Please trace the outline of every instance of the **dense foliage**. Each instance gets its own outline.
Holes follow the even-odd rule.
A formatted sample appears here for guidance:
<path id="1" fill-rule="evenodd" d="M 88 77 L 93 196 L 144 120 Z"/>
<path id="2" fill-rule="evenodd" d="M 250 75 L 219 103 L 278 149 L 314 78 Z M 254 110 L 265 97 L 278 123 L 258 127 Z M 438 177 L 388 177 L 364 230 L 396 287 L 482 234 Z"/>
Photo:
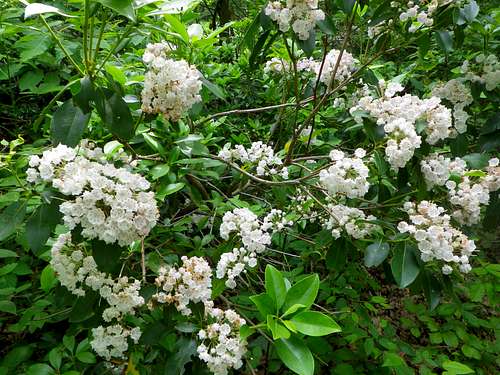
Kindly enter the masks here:
<path id="1" fill-rule="evenodd" d="M 499 266 L 500 222 L 500 66 L 499 57 L 500 8 L 492 1 L 466 0 L 291 0 L 283 1 L 173 0 L 58 0 L 41 2 L 7 0 L 0 3 L 0 330 L 0 374 L 294 374 L 496 374 L 500 372 Z"/>

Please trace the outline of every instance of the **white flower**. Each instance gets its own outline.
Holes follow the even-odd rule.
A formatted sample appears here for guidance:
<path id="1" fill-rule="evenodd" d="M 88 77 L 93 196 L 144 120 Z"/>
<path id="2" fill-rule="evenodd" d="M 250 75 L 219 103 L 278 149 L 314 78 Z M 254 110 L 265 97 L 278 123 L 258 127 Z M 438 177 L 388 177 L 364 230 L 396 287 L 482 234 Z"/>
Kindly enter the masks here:
<path id="1" fill-rule="evenodd" d="M 141 336 L 141 330 L 137 327 L 130 330 L 125 328 L 118 324 L 105 327 L 101 326 L 92 329 L 92 339 L 90 342 L 92 349 L 100 356 L 109 361 L 113 358 L 122 359 L 126 358 L 125 353 L 128 349 L 128 342 L 127 338 L 130 337 L 136 344 Z"/>
<path id="2" fill-rule="evenodd" d="M 204 33 L 203 28 L 201 24 L 195 23 L 196 24 L 191 24 L 187 29 L 188 34 L 191 39 L 200 39 L 203 37 Z"/>
<path id="3" fill-rule="evenodd" d="M 179 120 L 194 104 L 201 101 L 200 91 L 202 86 L 201 75 L 195 67 L 189 65 L 186 61 L 182 60 L 178 61 L 166 58 L 166 53 L 169 49 L 165 43 L 161 43 L 148 46 L 144 54 L 143 60 L 149 69 L 145 76 L 144 84 L 144 88 L 142 92 L 142 112 L 155 114 L 160 113 L 167 119 L 175 121 Z"/>
<path id="4" fill-rule="evenodd" d="M 337 69 L 335 70 L 341 51 L 333 49 L 326 55 L 322 71 L 321 68 L 321 64 L 319 63 L 315 65 L 316 75 L 318 75 L 321 69 L 320 81 L 326 85 L 330 87 L 332 79 L 339 82 L 344 80 L 350 77 L 355 70 L 355 61 L 352 55 L 348 51 L 343 51 L 342 56 L 340 59 Z M 335 76 L 332 75 L 335 71 Z"/>
<path id="5" fill-rule="evenodd" d="M 357 239 L 361 239 L 366 237 L 373 233 L 377 226 L 368 222 L 376 219 L 373 215 L 366 216 L 363 211 L 356 208 L 349 207 L 341 204 L 333 205 L 335 204 L 328 204 L 327 207 L 329 215 L 323 224 L 325 228 L 332 231 L 332 236 L 335 238 L 339 238 L 343 230 L 349 235 Z"/>
<path id="6" fill-rule="evenodd" d="M 288 0 L 286 1 L 272 1 L 268 3 L 264 11 L 266 15 L 270 17 L 274 21 L 278 23 L 280 31 L 287 32 L 291 27 L 300 40 L 305 40 L 309 39 L 311 33 L 315 26 L 316 21 L 320 21 L 325 19 L 325 15 L 323 11 L 318 8 L 318 0 Z"/>

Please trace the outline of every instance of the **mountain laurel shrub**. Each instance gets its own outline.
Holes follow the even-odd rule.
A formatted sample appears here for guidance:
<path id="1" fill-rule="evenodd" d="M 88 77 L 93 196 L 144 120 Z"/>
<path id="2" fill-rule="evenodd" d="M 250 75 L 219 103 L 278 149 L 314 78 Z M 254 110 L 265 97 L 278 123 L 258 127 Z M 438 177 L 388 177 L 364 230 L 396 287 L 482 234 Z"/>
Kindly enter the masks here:
<path id="1" fill-rule="evenodd" d="M 0 159 L 0 314 L 2 337 L 0 374 L 302 374 L 495 374 L 500 370 L 498 332 L 500 143 L 500 72 L 499 51 L 500 9 L 491 2 L 474 0 L 389 1 L 385 0 L 208 1 L 88 0 L 33 2 L 6 1 L 0 5 L 1 154 Z"/>

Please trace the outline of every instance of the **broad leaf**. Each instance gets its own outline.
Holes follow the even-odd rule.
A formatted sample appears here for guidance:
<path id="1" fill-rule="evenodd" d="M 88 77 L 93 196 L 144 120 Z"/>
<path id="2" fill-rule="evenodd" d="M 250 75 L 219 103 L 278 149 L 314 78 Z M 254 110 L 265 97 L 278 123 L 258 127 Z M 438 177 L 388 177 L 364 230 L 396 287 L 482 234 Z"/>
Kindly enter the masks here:
<path id="1" fill-rule="evenodd" d="M 3 210 L 0 214 L 0 241 L 3 241 L 13 233 L 16 231 L 17 226 L 21 224 L 25 216 L 26 206 L 24 202 L 15 202 Z"/>
<path id="2" fill-rule="evenodd" d="M 185 365 L 191 361 L 191 357 L 196 354 L 196 347 L 197 349 L 196 341 L 193 339 L 182 337 L 176 341 L 175 350 L 173 355 L 166 361 L 165 368 L 165 374 L 179 375 L 183 375 L 185 372 Z"/>
<path id="3" fill-rule="evenodd" d="M 451 32 L 447 31 L 436 31 L 435 33 L 436 39 L 438 44 L 445 53 L 446 54 L 447 54 L 453 50 L 453 35 Z"/>
<path id="4" fill-rule="evenodd" d="M 97 92 L 96 108 L 101 118 L 110 131 L 121 139 L 128 140 L 134 135 L 134 126 L 133 119 L 128 106 L 123 99 L 123 98 L 116 93 L 108 89 L 99 89 Z"/>
<path id="5" fill-rule="evenodd" d="M 117 13 L 133 21 L 136 19 L 135 12 L 133 6 L 133 0 L 95 0 L 98 2 L 102 4 L 102 5 L 111 9 Z"/>
<path id="6" fill-rule="evenodd" d="M 303 305 L 308 308 L 313 304 L 315 299 L 318 294 L 319 286 L 319 279 L 318 275 L 311 275 L 304 278 L 294 285 L 289 289 L 286 295 L 285 302 L 283 306 L 283 311 L 287 311 L 291 307 L 296 304 Z"/>
<path id="7" fill-rule="evenodd" d="M 304 311 L 294 316 L 291 320 L 296 328 L 299 332 L 309 336 L 322 336 L 342 331 L 340 327 L 333 319 L 326 315 L 322 313 L 314 311 Z"/>
<path id="8" fill-rule="evenodd" d="M 420 269 L 416 258 L 415 251 L 416 251 L 414 246 L 405 242 L 403 246 L 397 249 L 391 263 L 391 267 L 394 278 L 399 287 L 403 288 L 408 286 L 415 280 L 419 273 Z"/>
<path id="9" fill-rule="evenodd" d="M 88 123 L 90 118 L 90 113 L 84 114 L 80 108 L 74 105 L 72 100 L 70 98 L 60 106 L 53 115 L 51 126 L 52 139 L 54 144 L 63 144 L 72 147 L 77 146 L 80 141 Z"/>
<path id="10" fill-rule="evenodd" d="M 286 293 L 286 288 L 284 278 L 280 271 L 273 266 L 268 264 L 265 270 L 265 287 L 267 293 L 274 303 L 277 312 L 283 304 L 285 300 Z"/>
<path id="11" fill-rule="evenodd" d="M 266 319 L 267 315 L 271 315 L 275 313 L 274 309 L 273 308 L 274 304 L 272 299 L 265 293 L 261 293 L 263 294 L 253 295 L 255 296 L 250 296 L 250 299 L 256 306 L 263 319 Z"/>
<path id="12" fill-rule="evenodd" d="M 26 234 L 28 243 L 34 254 L 38 255 L 43 248 L 55 227 L 60 223 L 62 214 L 59 211 L 59 207 L 60 201 L 56 199 L 52 199 L 51 203 L 40 206 L 32 217 L 26 222 Z"/>
<path id="13" fill-rule="evenodd" d="M 92 246 L 92 255 L 100 271 L 111 273 L 115 273 L 119 271 L 122 264 L 120 260 L 120 257 L 124 249 L 116 244 L 108 244 L 103 241 L 99 240 L 94 240 L 91 242 Z"/>
<path id="14" fill-rule="evenodd" d="M 275 342 L 274 345 L 279 357 L 288 368 L 300 375 L 314 375 L 314 360 L 311 352 L 304 342 L 304 341 L 292 335 L 289 339 L 281 339 Z"/>
<path id="15" fill-rule="evenodd" d="M 366 267 L 372 267 L 380 265 L 387 257 L 389 253 L 389 244 L 380 242 L 374 243 L 368 246 L 365 251 L 364 263 Z"/>
<path id="16" fill-rule="evenodd" d="M 470 374 L 474 373 L 474 371 L 466 365 L 463 364 L 459 362 L 453 361 L 447 361 L 443 362 L 442 367 L 446 370 L 445 374 L 452 375 L 457 375 Z"/>
<path id="17" fill-rule="evenodd" d="M 280 321 L 277 317 L 272 315 L 268 315 L 267 318 L 267 325 L 268 329 L 272 332 L 273 340 L 277 340 L 283 338 L 288 339 L 290 336 L 290 332 Z"/>

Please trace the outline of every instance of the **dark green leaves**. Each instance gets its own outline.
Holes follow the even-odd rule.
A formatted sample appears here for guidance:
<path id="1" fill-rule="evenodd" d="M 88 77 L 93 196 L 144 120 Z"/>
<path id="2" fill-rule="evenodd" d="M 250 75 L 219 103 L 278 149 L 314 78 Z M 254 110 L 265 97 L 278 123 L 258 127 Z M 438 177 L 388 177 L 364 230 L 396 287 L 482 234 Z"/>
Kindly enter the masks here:
<path id="1" fill-rule="evenodd" d="M 132 116 L 128 106 L 119 94 L 108 89 L 98 89 L 97 94 L 96 107 L 99 114 L 104 123 L 113 134 L 122 139 L 129 140 L 134 134 L 134 125 Z"/>
<path id="2" fill-rule="evenodd" d="M 292 306 L 296 304 L 300 304 L 308 308 L 313 304 L 318 292 L 319 288 L 319 279 L 318 275 L 310 275 L 298 282 L 289 289 L 286 295 L 285 302 L 283 306 L 283 311 L 285 311 Z"/>
<path id="3" fill-rule="evenodd" d="M 342 331 L 340 327 L 333 319 L 326 315 L 322 313 L 314 311 L 304 311 L 294 316 L 291 320 L 297 330 L 301 333 L 311 336 L 322 336 Z"/>
<path id="4" fill-rule="evenodd" d="M 417 251 L 413 245 L 406 242 L 405 241 L 404 245 L 397 248 L 394 256 L 391 263 L 391 267 L 394 278 L 399 287 L 403 288 L 411 284 L 415 280 L 418 275 L 420 271 L 417 259 L 415 253 Z"/>
<path id="5" fill-rule="evenodd" d="M 55 199 L 52 199 L 51 203 L 40 206 L 32 217 L 27 221 L 26 228 L 26 234 L 28 243 L 30 247 L 35 254 L 39 254 L 56 226 L 60 222 L 61 214 L 59 211 L 59 201 Z"/>
<path id="6" fill-rule="evenodd" d="M 312 375 L 314 372 L 314 360 L 310 350 L 303 341 L 292 335 L 289 339 L 281 339 L 275 342 L 274 345 L 280 358 L 287 367 L 299 375 Z"/>
<path id="7" fill-rule="evenodd" d="M 185 372 L 185 365 L 191 361 L 191 357 L 196 354 L 196 340 L 183 337 L 176 342 L 174 354 L 168 359 L 165 365 L 165 374 L 179 375 L 183 375 Z"/>
<path id="8" fill-rule="evenodd" d="M 95 0 L 98 2 L 102 4 L 102 5 L 111 9 L 117 13 L 133 21 L 137 18 L 135 16 L 135 12 L 133 6 L 133 0 Z"/>
<path id="9" fill-rule="evenodd" d="M 364 263 L 366 267 L 372 267 L 380 265 L 387 257 L 389 253 L 389 245 L 386 243 L 378 242 L 370 245 L 366 248 L 365 252 Z"/>
<path id="10" fill-rule="evenodd" d="M 451 32 L 447 31 L 436 31 L 435 34 L 436 39 L 438 44 L 445 53 L 446 54 L 447 54 L 453 50 L 453 35 Z"/>
<path id="11" fill-rule="evenodd" d="M 123 248 L 115 244 L 108 244 L 103 241 L 98 240 L 94 240 L 91 242 L 92 246 L 92 255 L 95 261 L 98 266 L 99 270 L 109 273 L 115 273 L 119 271 L 121 266 L 120 258 Z"/>
<path id="12" fill-rule="evenodd" d="M 3 241 L 13 233 L 14 233 L 18 225 L 20 225 L 24 218 L 25 214 L 26 206 L 24 202 L 17 202 L 10 205 L 1 212 L 0 217 L 0 241 Z"/>
<path id="13" fill-rule="evenodd" d="M 250 297 L 250 299 L 256 306 L 263 318 L 265 319 L 267 315 L 272 314 L 275 312 L 274 308 L 273 310 L 274 302 L 268 294 L 264 293 L 263 294 L 255 295 Z"/>
<path id="14" fill-rule="evenodd" d="M 267 264 L 265 272 L 265 285 L 266 291 L 269 296 L 272 300 L 274 304 L 277 312 L 279 310 L 285 301 L 286 291 L 285 281 L 280 271 L 278 271 L 274 266 Z"/>
<path id="15" fill-rule="evenodd" d="M 60 106 L 56 111 L 53 116 L 51 124 L 51 131 L 53 143 L 56 145 L 61 143 L 74 148 L 80 141 L 90 118 L 90 113 L 84 114 L 80 108 L 74 105 L 72 100 L 70 98 Z"/>

